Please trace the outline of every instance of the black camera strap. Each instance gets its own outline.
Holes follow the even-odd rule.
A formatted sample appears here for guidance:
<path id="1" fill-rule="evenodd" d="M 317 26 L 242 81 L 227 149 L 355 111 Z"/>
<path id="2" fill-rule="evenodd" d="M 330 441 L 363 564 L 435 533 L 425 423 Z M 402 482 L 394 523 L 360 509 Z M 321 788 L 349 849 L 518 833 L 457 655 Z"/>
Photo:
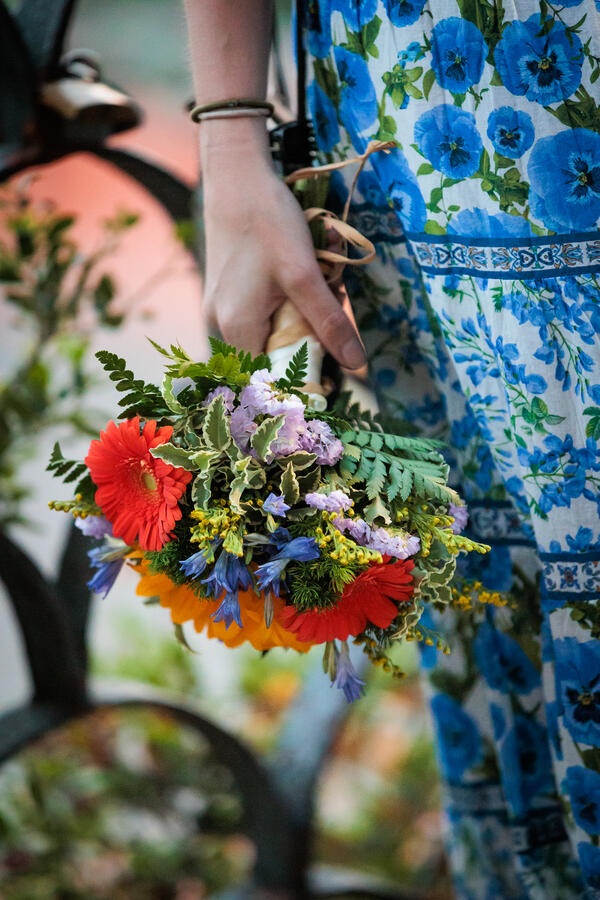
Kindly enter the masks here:
<path id="1" fill-rule="evenodd" d="M 270 137 L 273 159 L 280 164 L 284 176 L 295 170 L 311 165 L 314 152 L 314 141 L 311 123 L 307 116 L 306 103 L 306 51 L 304 37 L 304 31 L 306 20 L 306 0 L 296 0 L 296 22 L 295 32 L 296 54 L 296 105 L 297 115 L 294 121 L 281 124 L 271 130 Z"/>

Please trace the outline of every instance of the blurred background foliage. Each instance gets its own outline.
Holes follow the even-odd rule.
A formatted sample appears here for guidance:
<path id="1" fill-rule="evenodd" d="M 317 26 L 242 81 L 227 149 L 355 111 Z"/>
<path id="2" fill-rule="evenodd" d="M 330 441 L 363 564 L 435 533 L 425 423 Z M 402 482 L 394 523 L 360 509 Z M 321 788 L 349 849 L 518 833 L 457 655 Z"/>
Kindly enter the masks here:
<path id="1" fill-rule="evenodd" d="M 91 253 L 83 253 L 71 235 L 76 218 L 49 202 L 43 205 L 32 203 L 28 190 L 30 178 L 21 178 L 3 189 L 0 195 L 0 285 L 4 302 L 13 308 L 16 327 L 28 337 L 28 347 L 23 356 L 14 358 L 12 370 L 4 370 L 0 379 L 0 525 L 4 527 L 22 521 L 20 505 L 32 488 L 21 479 L 19 469 L 22 463 L 32 455 L 40 430 L 66 425 L 77 432 L 93 436 L 103 423 L 102 418 L 88 409 L 85 395 L 90 383 L 89 367 L 85 367 L 91 333 L 99 327 L 115 328 L 122 324 L 125 315 L 114 308 L 115 282 L 102 265 L 114 251 L 122 234 L 136 223 L 138 217 L 131 213 L 120 213 L 102 223 L 99 246 Z"/>

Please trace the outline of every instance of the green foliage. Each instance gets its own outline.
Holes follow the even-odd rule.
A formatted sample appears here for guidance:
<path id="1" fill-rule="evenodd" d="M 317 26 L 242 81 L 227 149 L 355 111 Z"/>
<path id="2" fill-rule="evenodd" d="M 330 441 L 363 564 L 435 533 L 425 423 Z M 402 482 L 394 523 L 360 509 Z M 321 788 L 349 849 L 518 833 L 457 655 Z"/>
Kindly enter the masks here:
<path id="1" fill-rule="evenodd" d="M 340 465 L 340 473 L 356 486 L 363 483 L 368 499 L 372 501 L 367 520 L 386 519 L 384 497 L 390 504 L 395 501 L 404 502 L 410 497 L 416 500 L 440 500 L 445 503 L 458 502 L 457 494 L 446 485 L 448 467 L 438 451 L 439 443 L 429 439 L 419 438 L 408 438 L 398 435 L 362 430 L 344 432 L 341 437 L 344 444 L 344 456 Z"/>
<path id="2" fill-rule="evenodd" d="M 300 498 L 300 490 L 298 481 L 294 469 L 293 463 L 289 462 L 281 475 L 280 489 L 286 503 L 290 506 L 296 505 Z"/>
<path id="3" fill-rule="evenodd" d="M 83 502 L 93 504 L 94 500 L 95 487 L 87 471 L 87 467 L 84 462 L 77 460 L 71 460 L 67 459 L 63 456 L 58 440 L 54 445 L 52 453 L 48 464 L 46 470 L 51 472 L 56 477 L 62 478 L 64 483 L 77 482 L 74 492 L 76 494 L 81 494 Z"/>
<path id="4" fill-rule="evenodd" d="M 175 467 L 180 467 L 190 471 L 195 471 L 198 467 L 194 458 L 198 454 L 193 450 L 187 450 L 183 448 L 175 446 L 170 443 L 166 443 L 150 449 L 150 452 L 153 457 L 161 460 Z"/>
<path id="5" fill-rule="evenodd" d="M 127 368 L 126 361 L 115 354 L 104 349 L 96 353 L 97 358 L 115 385 L 116 390 L 126 394 L 120 401 L 118 405 L 126 408 L 119 414 L 119 418 L 129 419 L 137 415 L 143 418 L 160 420 L 169 416 L 169 411 L 157 386 L 153 384 L 147 384 L 141 379 L 135 379 L 133 372 Z"/>
<path id="6" fill-rule="evenodd" d="M 355 563 L 343 563 L 333 559 L 329 555 L 325 554 L 314 561 L 308 562 L 292 562 L 287 567 L 287 575 L 288 581 L 291 585 L 291 599 L 295 607 L 301 611 L 317 608 L 325 610 L 334 606 L 338 601 L 339 595 L 347 584 L 351 583 L 366 566 Z"/>
<path id="7" fill-rule="evenodd" d="M 280 415 L 265 418 L 258 427 L 251 438 L 251 445 L 261 460 L 266 460 L 270 453 L 273 442 L 275 441 L 285 421 L 285 414 L 278 414 Z"/>
<path id="8" fill-rule="evenodd" d="M 175 395 L 173 388 L 173 379 L 170 375 L 165 374 L 162 381 L 161 388 L 161 392 L 163 399 L 169 410 L 177 415 L 185 414 L 185 408 L 179 401 Z"/>
<path id="9" fill-rule="evenodd" d="M 170 361 L 166 369 L 168 375 L 174 378 L 191 378 L 204 393 L 220 384 L 227 384 L 233 387 L 244 387 L 249 381 L 249 377 L 253 372 L 263 368 L 270 369 L 270 358 L 264 354 L 254 357 L 248 352 L 237 349 L 214 337 L 209 337 L 212 354 L 208 362 L 199 362 L 192 360 L 180 346 L 172 344 L 169 351 L 152 340 L 153 346 Z"/>
<path id="10" fill-rule="evenodd" d="M 112 328 L 122 323 L 123 315 L 115 309 L 116 285 L 111 275 L 101 269 L 104 261 L 116 247 L 122 235 L 137 219 L 130 214 L 122 214 L 104 223 L 102 243 L 93 253 L 83 252 L 72 236 L 75 218 L 49 205 L 34 207 L 24 182 L 16 186 L 4 187 L 0 195 L 3 228 L 0 243 L 0 278 L 4 299 L 18 311 L 23 331 L 30 339 L 28 348 L 0 381 L 0 524 L 21 521 L 20 506 L 30 489 L 22 484 L 19 475 L 20 465 L 34 452 L 37 435 L 50 427 L 67 426 L 71 432 L 95 435 L 101 423 L 93 420 L 82 400 L 92 379 L 86 367 L 90 331 L 98 325 Z M 89 326 L 81 326 L 83 311 Z"/>
<path id="11" fill-rule="evenodd" d="M 206 444 L 210 449 L 221 452 L 227 449 L 231 441 L 231 436 L 228 418 L 227 419 L 223 395 L 217 395 L 210 403 L 206 412 L 202 428 L 202 435 Z"/>
<path id="12" fill-rule="evenodd" d="M 277 386 L 283 390 L 288 390 L 292 388 L 302 388 L 306 380 L 308 361 L 308 344 L 305 342 L 294 354 L 286 370 L 284 377 L 277 380 Z"/>

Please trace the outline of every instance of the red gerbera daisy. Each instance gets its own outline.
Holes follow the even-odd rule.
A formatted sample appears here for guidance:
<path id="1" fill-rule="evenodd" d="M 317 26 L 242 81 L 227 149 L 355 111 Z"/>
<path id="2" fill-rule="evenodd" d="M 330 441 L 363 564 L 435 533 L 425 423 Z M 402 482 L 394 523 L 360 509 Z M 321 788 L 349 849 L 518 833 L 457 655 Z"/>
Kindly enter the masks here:
<path id="1" fill-rule="evenodd" d="M 345 588 L 337 605 L 329 609 L 314 608 L 301 613 L 292 606 L 285 606 L 278 617 L 284 628 L 295 633 L 300 642 L 321 643 L 336 639 L 345 640 L 350 636 L 356 636 L 364 630 L 368 622 L 380 628 L 387 628 L 398 614 L 398 604 L 410 601 L 413 591 L 413 577 L 411 573 L 415 563 L 411 559 L 383 563 L 370 566 Z"/>
<path id="2" fill-rule="evenodd" d="M 170 425 L 157 429 L 157 421 L 147 421 L 141 432 L 139 416 L 116 425 L 112 420 L 98 440 L 92 440 L 85 462 L 89 469 L 91 477 L 97 488 L 95 500 L 113 526 L 113 534 L 130 544 L 137 540 L 142 550 L 155 551 L 161 549 L 171 536 L 171 530 L 182 514 L 178 502 L 192 476 L 191 472 L 156 459 L 150 454 L 150 449 L 170 441 L 173 430 Z"/>

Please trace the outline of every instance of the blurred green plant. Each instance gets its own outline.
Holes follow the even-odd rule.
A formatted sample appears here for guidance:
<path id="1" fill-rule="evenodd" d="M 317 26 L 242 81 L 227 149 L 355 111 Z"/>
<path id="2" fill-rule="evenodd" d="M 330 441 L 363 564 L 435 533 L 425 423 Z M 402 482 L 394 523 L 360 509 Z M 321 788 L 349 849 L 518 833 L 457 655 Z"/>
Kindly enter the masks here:
<path id="1" fill-rule="evenodd" d="M 24 521 L 19 506 L 30 491 L 19 477 L 19 468 L 35 445 L 35 436 L 50 426 L 67 425 L 76 431 L 92 436 L 98 432 L 97 422 L 90 422 L 83 398 L 90 381 L 85 365 L 91 331 L 98 326 L 114 328 L 122 323 L 124 314 L 114 310 L 115 282 L 102 266 L 106 258 L 114 252 L 123 234 L 137 222 L 137 215 L 122 211 L 103 223 L 101 240 L 97 249 L 87 254 L 82 252 L 73 236 L 75 217 L 58 210 L 51 204 L 34 205 L 28 193 L 29 180 L 22 180 L 3 189 L 0 198 L 0 284 L 5 302 L 15 309 L 19 329 L 29 336 L 29 347 L 24 358 L 17 356 L 0 377 L 0 526 Z M 4 363 L 12 358 L 12 353 L 4 352 Z"/>
<path id="2" fill-rule="evenodd" d="M 113 640 L 110 654 L 105 653 L 92 656 L 92 672 L 97 675 L 117 678 L 137 680 L 189 697 L 199 693 L 199 681 L 192 662 L 192 656 L 179 642 L 175 641 L 169 631 L 162 633 L 147 625 L 141 617 L 120 612 L 111 619 L 113 630 Z"/>
<path id="3" fill-rule="evenodd" d="M 147 711 L 99 711 L 48 736 L 0 770 L 0 896 L 5 900 L 130 900 L 161 900 L 166 897 L 204 898 L 245 878 L 253 862 L 253 846 L 239 832 L 241 806 L 228 771 L 215 759 L 202 737 L 167 714 Z"/>

